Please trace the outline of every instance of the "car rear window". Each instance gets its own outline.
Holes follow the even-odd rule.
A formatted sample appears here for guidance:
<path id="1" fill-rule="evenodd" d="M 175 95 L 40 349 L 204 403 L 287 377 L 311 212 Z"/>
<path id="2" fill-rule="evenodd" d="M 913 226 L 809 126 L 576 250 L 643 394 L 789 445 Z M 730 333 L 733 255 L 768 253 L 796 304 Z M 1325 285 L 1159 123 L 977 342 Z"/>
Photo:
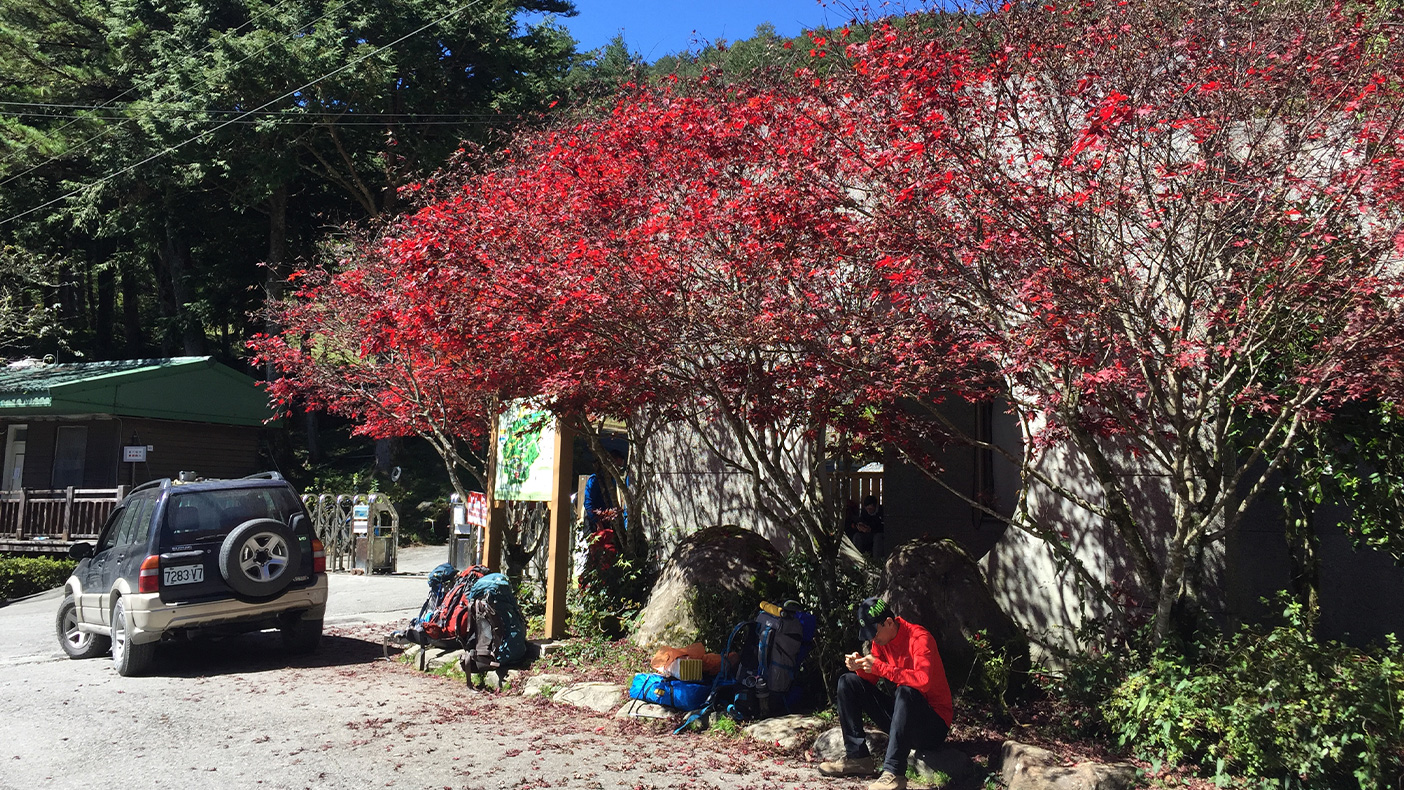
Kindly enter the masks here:
<path id="1" fill-rule="evenodd" d="M 164 517 L 163 536 L 165 545 L 176 545 L 223 538 L 229 531 L 248 520 L 258 518 L 271 518 L 286 523 L 292 515 L 301 511 L 301 503 L 291 491 L 284 487 L 268 487 L 197 491 L 173 494 L 167 504 Z"/>

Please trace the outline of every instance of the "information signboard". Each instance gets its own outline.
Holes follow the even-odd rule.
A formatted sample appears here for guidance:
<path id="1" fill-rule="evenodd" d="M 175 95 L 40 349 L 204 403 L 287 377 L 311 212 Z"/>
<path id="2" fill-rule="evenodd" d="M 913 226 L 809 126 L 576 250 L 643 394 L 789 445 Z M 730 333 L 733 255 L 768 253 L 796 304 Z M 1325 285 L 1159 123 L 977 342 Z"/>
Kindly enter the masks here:
<path id="1" fill-rule="evenodd" d="M 556 429 L 553 416 L 549 412 L 535 407 L 530 401 L 521 400 L 511 403 L 499 419 L 494 496 L 501 501 L 550 501 L 553 491 L 554 446 Z"/>

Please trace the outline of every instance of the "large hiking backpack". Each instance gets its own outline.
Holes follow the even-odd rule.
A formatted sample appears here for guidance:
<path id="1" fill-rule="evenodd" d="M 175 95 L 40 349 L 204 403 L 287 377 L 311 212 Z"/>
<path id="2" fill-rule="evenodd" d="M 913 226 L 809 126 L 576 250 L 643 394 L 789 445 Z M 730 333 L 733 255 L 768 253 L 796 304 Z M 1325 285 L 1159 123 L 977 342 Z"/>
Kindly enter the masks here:
<path id="1" fill-rule="evenodd" d="M 469 594 L 474 584 L 488 575 L 493 575 L 490 569 L 484 566 L 474 566 L 459 573 L 456 578 L 452 587 L 443 596 L 437 608 L 422 623 L 422 632 L 429 640 L 442 641 L 461 639 L 466 632 L 462 628 L 465 623 L 469 601 Z"/>
<path id="2" fill-rule="evenodd" d="M 450 589 L 459 572 L 457 568 L 451 563 L 442 563 L 430 572 L 427 579 L 429 594 L 421 608 L 420 612 L 415 621 L 419 623 L 427 622 L 440 607 L 446 594 Z"/>
<path id="3" fill-rule="evenodd" d="M 465 647 L 465 660 L 476 654 L 480 672 L 512 664 L 526 657 L 526 625 L 508 578 L 500 573 L 490 573 L 483 576 L 472 585 L 467 596 L 472 606 L 464 619 L 460 633 Z"/>
<path id="4" fill-rule="evenodd" d="M 790 711 L 803 700 L 803 685 L 798 682 L 801 665 L 812 647 L 817 623 L 812 614 L 802 611 L 798 603 L 788 600 L 782 607 L 764 601 L 754 619 L 736 625 L 729 636 L 724 655 L 736 652 L 740 658 L 734 667 L 724 662 L 704 705 L 690 716 L 676 731 L 681 731 L 702 715 L 718 710 L 737 720 L 760 719 Z"/>

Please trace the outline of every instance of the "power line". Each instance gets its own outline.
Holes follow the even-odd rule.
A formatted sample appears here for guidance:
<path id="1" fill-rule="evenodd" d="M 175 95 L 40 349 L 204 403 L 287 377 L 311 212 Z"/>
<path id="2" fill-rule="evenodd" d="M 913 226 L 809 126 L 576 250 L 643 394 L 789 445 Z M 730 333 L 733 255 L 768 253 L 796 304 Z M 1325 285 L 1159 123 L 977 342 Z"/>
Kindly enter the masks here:
<path id="1" fill-rule="evenodd" d="M 30 107 L 93 111 L 105 109 L 113 110 L 134 109 L 145 111 L 151 108 L 163 108 L 160 112 L 196 114 L 218 114 L 241 115 L 247 112 L 243 110 L 214 108 L 206 109 L 188 107 L 184 103 L 166 102 L 134 102 L 118 105 L 47 104 L 43 103 L 0 101 L 0 107 Z M 476 117 L 492 118 L 513 117 L 515 113 L 376 113 L 346 110 L 339 112 L 287 110 L 265 112 L 269 116 L 339 117 L 348 115 L 371 118 L 398 117 L 453 118 Z M 48 117 L 54 118 L 89 117 L 96 119 L 132 119 L 131 116 L 98 116 L 83 114 L 73 114 L 0 110 L 0 115 Z"/>
<path id="2" fill-rule="evenodd" d="M 496 123 L 505 118 L 520 118 L 522 113 L 505 113 L 489 115 L 435 116 L 436 120 L 415 120 L 421 116 L 402 114 L 358 114 L 347 116 L 343 114 L 308 114 L 308 119 L 323 115 L 333 120 L 285 120 L 285 118 L 297 118 L 297 113 L 287 113 L 252 119 L 237 118 L 226 121 L 215 119 L 182 119 L 182 123 L 190 124 L 253 125 L 269 123 L 281 126 L 384 126 L 391 122 L 403 126 L 451 126 L 467 124 L 487 124 Z M 96 120 L 133 120 L 132 116 L 109 116 L 52 114 L 40 116 L 52 118 L 78 118 L 87 117 Z M 18 117 L 32 114 L 0 111 L 0 117 Z M 347 117 L 353 120 L 335 120 Z"/>
<path id="3" fill-rule="evenodd" d="M 68 148 L 62 153 L 48 158 L 34 165 L 20 173 L 13 175 L 0 182 L 1 187 L 67 155 L 82 151 L 91 143 L 111 133 L 121 125 L 106 127 L 101 131 Z M 299 31 L 310 28 L 337 11 L 349 4 L 351 0 L 344 0 L 340 4 L 327 10 L 321 15 L 306 25 L 298 27 Z M 231 67 L 240 65 L 257 55 L 261 54 L 274 46 L 279 41 L 271 41 L 260 49 L 231 64 Z M 134 86 L 108 101 L 113 102 L 136 90 L 138 86 Z M 197 87 L 207 86 L 212 78 L 207 76 L 197 84 Z M 76 117 L 59 128 L 55 133 L 78 122 Z M 291 0 L 279 0 L 281 1 L 266 13 L 270 13 Z M 245 25 L 252 23 L 258 17 L 252 17 Z M 243 26 L 234 30 L 238 32 Z M 152 87 L 148 84 L 141 87 Z M 10 157 L 3 161 L 8 162 Z M 16 154 L 22 153 L 26 148 Z M 124 123 L 130 120 L 126 119 Z"/>
<path id="4" fill-rule="evenodd" d="M 291 97 L 388 49 L 484 1 L 482 0 L 468 0 L 470 1 L 405 35 L 305 84 L 291 90 L 246 113 L 241 118 L 257 113 L 282 100 Z M 0 225 L 4 225 L 105 183 L 110 180 L 175 151 L 237 121 L 237 118 L 222 123 L 218 126 L 169 147 L 140 161 L 38 206 L 0 220 Z"/>

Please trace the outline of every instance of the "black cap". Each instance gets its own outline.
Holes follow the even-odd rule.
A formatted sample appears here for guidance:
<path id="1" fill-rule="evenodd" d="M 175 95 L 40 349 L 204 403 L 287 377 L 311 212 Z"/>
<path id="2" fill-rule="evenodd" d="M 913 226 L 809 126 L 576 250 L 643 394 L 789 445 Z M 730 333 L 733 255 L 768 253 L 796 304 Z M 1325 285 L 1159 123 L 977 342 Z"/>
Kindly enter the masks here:
<path id="1" fill-rule="evenodd" d="M 860 638 L 865 641 L 870 641 L 875 638 L 878 627 L 889 618 L 894 616 L 889 606 L 885 600 L 879 597 L 869 597 L 855 605 L 855 615 L 859 625 Z"/>

